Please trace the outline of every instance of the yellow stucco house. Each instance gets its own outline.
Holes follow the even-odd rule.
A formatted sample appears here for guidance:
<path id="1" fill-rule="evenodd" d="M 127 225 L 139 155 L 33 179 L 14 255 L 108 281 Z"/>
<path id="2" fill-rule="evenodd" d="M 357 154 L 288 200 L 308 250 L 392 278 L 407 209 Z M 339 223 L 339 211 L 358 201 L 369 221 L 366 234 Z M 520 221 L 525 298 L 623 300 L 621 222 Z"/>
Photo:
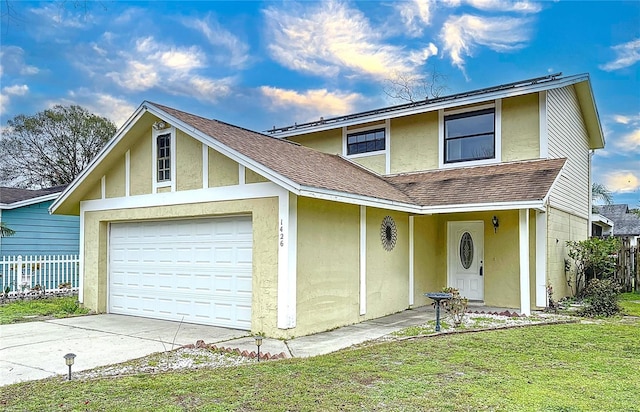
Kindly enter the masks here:
<path id="1" fill-rule="evenodd" d="M 588 74 L 567 77 L 549 76 L 465 93 L 256 133 L 252 131 L 145 101 L 92 163 L 51 206 L 52 213 L 79 215 L 81 224 L 81 303 L 97 311 L 231 327 L 282 338 L 305 335 L 431 303 L 422 295 L 448 285 L 458 287 L 465 297 L 492 306 L 515 308 L 525 314 L 546 304 L 546 284 L 553 285 L 557 297 L 569 294 L 565 274 L 566 241 L 588 238 L 590 227 L 591 151 L 605 146 Z"/>

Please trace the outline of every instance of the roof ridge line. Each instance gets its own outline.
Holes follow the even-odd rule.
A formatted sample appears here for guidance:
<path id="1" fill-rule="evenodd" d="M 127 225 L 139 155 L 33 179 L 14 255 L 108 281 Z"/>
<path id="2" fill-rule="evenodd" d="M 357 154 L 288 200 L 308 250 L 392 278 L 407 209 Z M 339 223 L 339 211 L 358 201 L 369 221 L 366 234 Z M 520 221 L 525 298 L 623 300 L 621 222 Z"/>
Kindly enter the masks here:
<path id="1" fill-rule="evenodd" d="M 213 118 L 209 118 L 193 113 L 182 110 L 169 106 L 149 101 L 145 101 L 149 104 L 161 110 L 168 109 L 172 110 L 191 116 L 193 116 L 208 122 L 215 122 L 226 126 L 243 130 L 261 136 L 269 138 L 275 141 L 284 141 L 274 136 L 273 136 L 254 130 L 249 129 L 245 127 L 229 123 L 228 122 Z M 287 140 L 283 140 L 286 142 L 294 145 L 301 146 L 299 143 Z"/>

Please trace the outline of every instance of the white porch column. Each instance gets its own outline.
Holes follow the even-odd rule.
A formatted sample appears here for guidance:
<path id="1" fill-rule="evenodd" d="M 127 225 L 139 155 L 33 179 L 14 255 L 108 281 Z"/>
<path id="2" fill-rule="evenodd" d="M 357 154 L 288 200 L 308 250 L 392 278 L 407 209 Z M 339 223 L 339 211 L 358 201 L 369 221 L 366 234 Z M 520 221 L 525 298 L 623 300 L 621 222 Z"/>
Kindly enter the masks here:
<path id="1" fill-rule="evenodd" d="M 83 202 L 80 202 L 79 225 L 79 269 L 78 300 L 80 303 L 84 303 L 84 265 L 85 255 L 84 251 L 85 233 L 85 213 L 84 206 Z M 108 307 L 108 300 L 107 305 Z"/>
<path id="2" fill-rule="evenodd" d="M 360 206 L 360 276 L 360 286 L 359 290 L 360 304 L 360 315 L 366 315 L 366 206 Z"/>
<path id="3" fill-rule="evenodd" d="M 526 315 L 530 315 L 530 291 L 529 280 L 530 276 L 529 263 L 529 213 L 528 209 L 519 209 L 519 233 L 520 277 L 520 313 Z"/>
<path id="4" fill-rule="evenodd" d="M 536 272 L 535 276 L 536 282 L 536 306 L 540 307 L 544 307 L 547 305 L 546 296 L 546 277 L 547 255 L 547 216 L 545 212 L 536 211 Z"/>
<path id="5" fill-rule="evenodd" d="M 288 191 L 284 191 L 279 197 L 279 217 L 278 240 L 278 293 L 277 300 L 278 304 L 277 313 L 277 326 L 281 329 L 288 329 L 296 327 L 296 296 L 297 288 L 296 284 L 297 250 L 297 197 L 290 195 Z"/>
<path id="6" fill-rule="evenodd" d="M 409 216 L 409 306 L 414 305 L 414 216 Z"/>

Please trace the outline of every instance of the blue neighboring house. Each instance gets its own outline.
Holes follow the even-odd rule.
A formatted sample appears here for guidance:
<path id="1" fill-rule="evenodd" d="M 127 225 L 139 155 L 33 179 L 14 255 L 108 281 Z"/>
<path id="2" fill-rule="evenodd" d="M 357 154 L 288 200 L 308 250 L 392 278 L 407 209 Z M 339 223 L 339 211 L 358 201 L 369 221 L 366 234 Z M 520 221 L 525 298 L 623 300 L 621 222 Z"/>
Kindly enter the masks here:
<path id="1" fill-rule="evenodd" d="M 47 189 L 34 190 L 4 187 L 0 187 L 0 221 L 15 232 L 14 236 L 0 238 L 0 260 L 3 256 L 30 255 L 75 255 L 79 253 L 79 216 L 50 215 L 48 208 L 52 203 L 67 186 L 59 186 Z"/>

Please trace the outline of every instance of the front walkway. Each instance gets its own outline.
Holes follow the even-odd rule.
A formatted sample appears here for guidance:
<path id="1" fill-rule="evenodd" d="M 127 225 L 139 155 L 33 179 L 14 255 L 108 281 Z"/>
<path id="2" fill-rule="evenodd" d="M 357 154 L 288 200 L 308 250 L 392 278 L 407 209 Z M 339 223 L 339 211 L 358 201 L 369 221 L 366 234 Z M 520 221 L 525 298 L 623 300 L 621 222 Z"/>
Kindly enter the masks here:
<path id="1" fill-rule="evenodd" d="M 409 327 L 423 324 L 431 320 L 435 320 L 435 309 L 430 305 L 407 310 L 383 317 L 365 321 L 360 323 L 342 327 L 329 331 L 300 337 L 290 340 L 264 339 L 260 349 L 261 353 L 268 353 L 272 355 L 277 355 L 284 353 L 285 357 L 309 357 L 321 355 L 333 352 L 369 341 L 374 340 Z M 256 352 L 257 348 L 253 337 L 250 336 L 221 342 L 215 346 L 250 352 Z M 500 313 L 508 310 L 512 313 L 519 311 L 512 309 L 508 309 L 475 305 L 469 305 L 468 312 L 495 312 Z"/>

